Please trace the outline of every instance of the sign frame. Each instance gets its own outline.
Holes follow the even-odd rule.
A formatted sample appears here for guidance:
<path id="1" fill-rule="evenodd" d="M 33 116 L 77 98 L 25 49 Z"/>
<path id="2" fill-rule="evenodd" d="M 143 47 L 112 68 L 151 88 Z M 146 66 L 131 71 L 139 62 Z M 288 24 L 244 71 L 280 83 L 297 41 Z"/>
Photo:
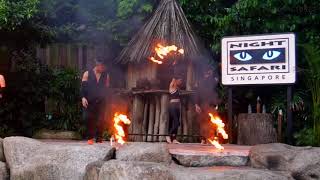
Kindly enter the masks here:
<path id="1" fill-rule="evenodd" d="M 227 36 L 222 38 L 221 43 L 221 58 L 222 84 L 227 86 L 250 85 L 284 85 L 295 84 L 297 79 L 296 72 L 296 35 L 293 33 L 274 33 L 270 34 L 247 35 L 235 36 Z M 284 54 L 285 58 L 283 63 L 276 62 L 272 63 L 265 61 L 267 63 L 250 63 L 243 62 L 237 61 L 241 64 L 230 64 L 232 59 L 234 62 L 234 57 L 231 57 L 228 43 L 233 42 L 242 43 L 242 45 L 247 47 L 235 47 L 237 51 L 261 51 L 270 49 L 274 49 L 272 46 L 284 48 Z M 268 48 L 257 46 L 257 43 L 265 43 Z M 264 41 L 270 41 L 275 42 L 274 44 L 278 42 L 278 46 L 277 45 L 270 45 Z M 243 71 L 239 73 L 237 72 L 230 72 L 230 69 L 237 71 Z M 269 67 L 268 72 L 262 72 Z M 249 47 L 250 41 L 253 47 Z M 285 67 L 285 68 L 278 71 L 281 67 Z M 259 67 L 259 71 L 263 71 L 261 72 L 257 72 Z M 236 45 L 232 44 L 233 48 Z M 248 70 L 253 72 L 247 72 Z"/>

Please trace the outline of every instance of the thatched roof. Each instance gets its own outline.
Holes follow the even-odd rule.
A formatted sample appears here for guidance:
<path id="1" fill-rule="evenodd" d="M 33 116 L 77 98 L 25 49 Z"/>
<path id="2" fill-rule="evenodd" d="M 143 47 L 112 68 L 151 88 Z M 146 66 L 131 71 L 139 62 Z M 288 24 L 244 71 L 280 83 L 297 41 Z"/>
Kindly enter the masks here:
<path id="1" fill-rule="evenodd" d="M 183 48 L 185 51 L 185 59 L 200 55 L 200 48 L 198 44 L 198 41 L 182 9 L 178 3 L 174 0 L 161 0 L 160 4 L 152 16 L 138 32 L 120 54 L 116 61 L 122 63 L 137 63 L 146 62 L 148 57 L 152 56 L 154 52 L 153 50 L 156 44 L 160 42 L 164 43 L 166 45 L 170 45 L 174 44 L 179 48 Z"/>

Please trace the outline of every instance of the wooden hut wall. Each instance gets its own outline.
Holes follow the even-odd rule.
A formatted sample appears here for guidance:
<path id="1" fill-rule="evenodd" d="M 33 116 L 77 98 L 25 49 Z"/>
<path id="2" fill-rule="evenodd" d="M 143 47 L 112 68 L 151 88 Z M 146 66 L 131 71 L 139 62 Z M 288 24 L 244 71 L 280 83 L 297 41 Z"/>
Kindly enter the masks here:
<path id="1" fill-rule="evenodd" d="M 53 44 L 43 48 L 38 46 L 37 50 L 37 58 L 39 58 L 42 63 L 46 64 L 50 67 L 64 67 L 73 68 L 78 70 L 82 72 L 94 66 L 94 58 L 97 57 L 97 50 L 96 50 L 98 47 L 82 45 L 72 44 Z"/>
<path id="2" fill-rule="evenodd" d="M 127 74 L 127 89 L 131 89 L 137 86 L 136 85 L 137 80 L 145 78 L 149 80 L 156 79 L 157 65 L 153 63 L 148 63 L 146 64 L 140 64 L 136 65 L 134 64 L 130 64 L 128 65 Z"/>

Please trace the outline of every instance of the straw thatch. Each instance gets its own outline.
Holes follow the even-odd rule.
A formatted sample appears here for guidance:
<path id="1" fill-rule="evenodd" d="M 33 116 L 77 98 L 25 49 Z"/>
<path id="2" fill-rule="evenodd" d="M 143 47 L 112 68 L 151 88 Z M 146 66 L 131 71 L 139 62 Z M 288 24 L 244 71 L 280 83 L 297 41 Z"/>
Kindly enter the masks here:
<path id="1" fill-rule="evenodd" d="M 151 18 L 146 23 L 138 32 L 124 49 L 116 61 L 124 64 L 129 63 L 137 63 L 146 62 L 148 57 L 152 56 L 154 52 L 153 50 L 156 44 L 160 42 L 166 45 L 170 45 L 174 44 L 179 48 L 183 48 L 185 51 L 185 59 L 189 59 L 200 54 L 200 48 L 198 44 L 197 39 L 182 9 L 178 3 L 174 0 L 161 0 L 161 1 L 158 7 Z"/>

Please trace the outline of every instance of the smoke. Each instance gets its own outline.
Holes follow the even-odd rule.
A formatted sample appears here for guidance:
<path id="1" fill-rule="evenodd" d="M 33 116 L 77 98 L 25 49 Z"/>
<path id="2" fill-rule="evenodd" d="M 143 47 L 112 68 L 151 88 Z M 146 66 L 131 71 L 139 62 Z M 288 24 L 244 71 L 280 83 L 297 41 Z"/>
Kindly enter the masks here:
<path id="1" fill-rule="evenodd" d="M 221 103 L 221 99 L 219 97 L 217 88 L 220 82 L 219 83 L 220 79 L 219 73 L 220 75 L 220 69 L 218 63 L 214 60 L 212 55 L 209 54 L 211 53 L 205 53 L 201 56 L 197 57 L 194 58 L 195 68 L 195 73 L 197 77 L 198 81 L 195 88 L 197 91 L 198 101 L 200 101 L 200 103 L 207 103 L 212 106 Z"/>

